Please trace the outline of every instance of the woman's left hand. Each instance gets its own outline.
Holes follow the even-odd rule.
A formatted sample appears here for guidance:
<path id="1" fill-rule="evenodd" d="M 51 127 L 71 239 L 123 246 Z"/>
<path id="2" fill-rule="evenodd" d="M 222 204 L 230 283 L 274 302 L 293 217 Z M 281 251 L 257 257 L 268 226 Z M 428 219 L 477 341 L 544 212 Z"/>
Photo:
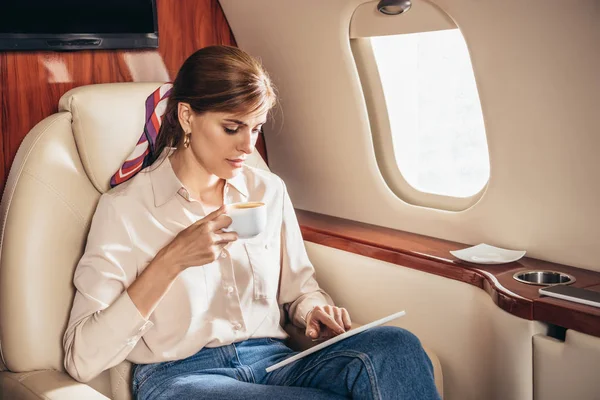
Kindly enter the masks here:
<path id="1" fill-rule="evenodd" d="M 305 335 L 313 339 L 327 339 L 331 337 L 336 336 L 345 332 L 351 328 L 351 320 L 347 309 L 329 305 L 317 306 L 307 314 L 306 321 L 306 328 Z"/>

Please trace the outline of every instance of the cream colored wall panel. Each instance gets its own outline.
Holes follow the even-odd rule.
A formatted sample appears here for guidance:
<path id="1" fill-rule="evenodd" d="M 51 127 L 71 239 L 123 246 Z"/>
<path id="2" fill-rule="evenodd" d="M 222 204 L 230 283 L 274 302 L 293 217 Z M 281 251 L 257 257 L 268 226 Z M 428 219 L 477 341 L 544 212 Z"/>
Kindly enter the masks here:
<path id="1" fill-rule="evenodd" d="M 564 342 L 540 334 L 533 337 L 534 355 L 534 400 L 562 400 L 566 399 L 589 400 L 595 400 L 600 399 L 600 338 L 584 334 L 576 331 L 568 330 Z"/>
<path id="2" fill-rule="evenodd" d="M 239 46 L 260 57 L 278 85 L 283 113 L 267 128 L 266 139 L 271 169 L 285 180 L 295 204 L 299 208 L 441 238 L 473 244 L 484 242 L 503 247 L 527 249 L 530 256 L 600 271 L 595 250 L 600 236 L 600 182 L 597 178 L 600 162 L 597 152 L 600 147 L 600 114 L 596 108 L 600 101 L 600 6 L 596 0 L 546 0 L 516 1 L 434 0 L 434 5 L 448 13 L 463 32 L 470 52 L 481 101 L 490 151 L 491 176 L 488 188 L 479 202 L 463 212 L 447 212 L 409 205 L 397 198 L 384 181 L 377 166 L 364 98 L 349 43 L 350 23 L 353 13 L 365 0 L 254 0 L 250 1 L 220 0 Z M 393 18 L 410 17 L 410 12 Z"/>
<path id="3" fill-rule="evenodd" d="M 444 398 L 451 400 L 533 399 L 531 336 L 543 330 L 541 324 L 515 317 L 499 309 L 484 291 L 468 284 L 312 243 L 306 242 L 308 253 L 316 269 L 318 282 L 333 298 L 337 304 L 347 308 L 356 322 L 363 324 L 401 310 L 406 310 L 407 314 L 393 324 L 410 330 L 438 355 L 441 363 L 444 377 Z"/>

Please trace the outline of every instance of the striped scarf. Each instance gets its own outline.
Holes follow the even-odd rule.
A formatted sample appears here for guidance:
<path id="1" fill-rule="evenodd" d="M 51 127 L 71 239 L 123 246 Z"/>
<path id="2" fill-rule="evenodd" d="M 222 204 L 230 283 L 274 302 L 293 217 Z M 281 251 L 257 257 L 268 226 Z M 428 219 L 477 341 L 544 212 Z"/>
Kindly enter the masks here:
<path id="1" fill-rule="evenodd" d="M 162 118 L 165 112 L 169 96 L 172 90 L 172 83 L 165 83 L 158 88 L 146 99 L 146 112 L 144 129 L 134 149 L 124 162 L 120 168 L 112 177 L 110 181 L 110 186 L 114 187 L 130 179 L 138 173 L 139 171 L 148 166 L 155 150 L 154 144 L 162 122 Z"/>

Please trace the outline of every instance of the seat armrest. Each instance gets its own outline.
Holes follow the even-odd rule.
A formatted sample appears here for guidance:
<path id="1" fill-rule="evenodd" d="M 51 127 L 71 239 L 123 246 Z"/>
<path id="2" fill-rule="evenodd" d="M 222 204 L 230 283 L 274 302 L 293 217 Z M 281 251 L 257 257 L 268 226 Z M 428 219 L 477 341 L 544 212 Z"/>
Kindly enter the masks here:
<path id="1" fill-rule="evenodd" d="M 0 398 L 15 400 L 71 400 L 75 399 L 80 400 L 109 400 L 109 398 L 98 392 L 91 387 L 83 383 L 77 382 L 65 373 L 52 370 L 37 371 L 18 373 L 4 372 L 0 372 Z"/>

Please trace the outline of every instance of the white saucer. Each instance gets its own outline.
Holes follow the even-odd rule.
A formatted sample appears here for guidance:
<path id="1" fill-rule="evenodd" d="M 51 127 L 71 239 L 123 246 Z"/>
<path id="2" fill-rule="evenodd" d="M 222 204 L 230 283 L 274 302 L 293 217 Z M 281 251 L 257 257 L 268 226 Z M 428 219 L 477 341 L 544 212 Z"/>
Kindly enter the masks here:
<path id="1" fill-rule="evenodd" d="M 460 250 L 450 251 L 451 254 L 464 261 L 481 264 L 502 264 L 516 261 L 522 258 L 526 253 L 526 251 L 509 250 L 496 247 L 485 244 L 481 244 Z"/>

